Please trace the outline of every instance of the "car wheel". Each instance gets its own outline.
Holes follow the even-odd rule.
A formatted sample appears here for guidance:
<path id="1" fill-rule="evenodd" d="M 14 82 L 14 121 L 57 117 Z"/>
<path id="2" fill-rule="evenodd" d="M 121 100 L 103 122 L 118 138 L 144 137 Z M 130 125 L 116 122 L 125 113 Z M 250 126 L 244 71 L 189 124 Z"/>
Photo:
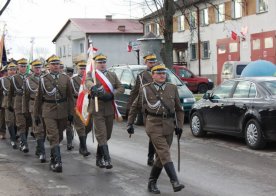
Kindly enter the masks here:
<path id="1" fill-rule="evenodd" d="M 194 112 L 191 117 L 190 122 L 190 126 L 192 134 L 196 137 L 201 137 L 206 135 L 206 131 L 203 130 L 202 122 L 201 118 L 198 113 L 199 112 Z"/>
<path id="2" fill-rule="evenodd" d="M 143 125 L 143 114 L 142 113 L 138 113 L 135 119 L 134 124 L 137 125 Z"/>
<path id="3" fill-rule="evenodd" d="M 245 127 L 245 138 L 247 146 L 252 149 L 261 149 L 265 147 L 266 143 L 265 139 L 263 137 L 261 128 L 259 122 L 255 119 L 250 119 L 247 123 Z"/>
<path id="4" fill-rule="evenodd" d="M 201 93 L 206 93 L 208 90 L 208 85 L 206 84 L 200 84 L 198 87 L 198 92 Z"/>

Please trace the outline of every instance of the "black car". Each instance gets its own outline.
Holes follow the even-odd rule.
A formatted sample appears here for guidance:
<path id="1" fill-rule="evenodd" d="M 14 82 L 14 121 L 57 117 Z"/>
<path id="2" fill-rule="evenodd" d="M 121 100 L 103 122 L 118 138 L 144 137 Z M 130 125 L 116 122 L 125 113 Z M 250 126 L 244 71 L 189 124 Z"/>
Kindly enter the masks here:
<path id="1" fill-rule="evenodd" d="M 276 77 L 249 77 L 247 78 L 241 78 L 228 80 L 224 82 L 212 91 L 204 94 L 203 98 L 194 104 L 190 114 L 190 126 L 193 135 L 197 137 L 204 136 L 208 131 L 215 132 L 237 136 L 245 138 L 246 144 L 253 149 L 259 149 L 263 148 L 268 140 L 276 141 Z"/>
<path id="2" fill-rule="evenodd" d="M 133 87 L 135 83 L 136 78 L 138 74 L 147 68 L 145 65 L 115 65 L 110 68 L 109 67 L 109 71 L 116 73 L 116 74 L 118 78 L 124 86 L 125 90 L 124 94 L 119 95 L 115 97 L 115 100 L 118 107 L 118 109 L 123 116 L 127 115 L 126 107 L 128 102 L 131 90 Z M 186 114 L 186 118 L 189 114 L 191 108 L 195 101 L 195 99 L 192 93 L 187 87 L 174 73 L 169 70 L 168 69 L 167 76 L 167 81 L 176 85 L 177 85 L 181 104 L 183 105 L 185 114 Z M 141 114 L 138 114 L 134 124 L 143 124 L 143 119 Z"/>

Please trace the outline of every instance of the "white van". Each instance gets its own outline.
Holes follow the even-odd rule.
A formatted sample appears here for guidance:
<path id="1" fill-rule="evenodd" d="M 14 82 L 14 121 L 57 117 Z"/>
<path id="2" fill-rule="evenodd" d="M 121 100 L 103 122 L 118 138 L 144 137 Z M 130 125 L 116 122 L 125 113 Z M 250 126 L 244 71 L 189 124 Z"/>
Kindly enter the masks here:
<path id="1" fill-rule="evenodd" d="M 239 78 L 243 70 L 247 65 L 247 64 L 251 62 L 234 61 L 226 61 L 223 65 L 222 67 L 221 78 L 222 81 L 229 79 L 235 78 Z"/>

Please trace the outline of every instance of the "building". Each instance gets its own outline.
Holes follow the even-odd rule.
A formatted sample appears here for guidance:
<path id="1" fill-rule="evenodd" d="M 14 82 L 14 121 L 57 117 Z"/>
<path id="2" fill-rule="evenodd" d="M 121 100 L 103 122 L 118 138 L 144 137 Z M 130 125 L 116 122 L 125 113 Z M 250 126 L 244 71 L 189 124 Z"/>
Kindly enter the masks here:
<path id="1" fill-rule="evenodd" d="M 276 51 L 275 46 L 276 24 L 274 20 L 276 17 L 276 0 L 207 0 L 205 1 L 194 1 L 194 4 L 182 10 L 178 9 L 175 14 L 173 23 L 174 23 L 173 43 L 174 45 L 174 62 L 187 64 L 188 68 L 196 74 L 207 76 L 219 84 L 221 80 L 220 75 L 223 63 L 228 60 L 237 61 L 253 61 L 259 59 L 264 59 L 276 63 Z M 152 18 L 151 20 L 147 19 L 144 23 L 144 30 L 146 34 L 148 30 L 153 32 L 160 28 L 155 23 L 156 19 Z"/>
<path id="2" fill-rule="evenodd" d="M 108 66 L 115 64 L 137 64 L 137 57 L 135 52 L 129 52 L 127 50 L 129 42 L 134 41 L 139 37 L 143 36 L 143 26 L 137 20 L 131 19 L 112 19 L 112 15 L 109 15 L 104 19 L 72 18 L 68 20 L 55 37 L 53 41 L 56 45 L 56 53 L 61 59 L 67 67 L 73 67 L 76 61 L 87 59 L 88 56 L 87 53 L 89 46 L 89 42 L 93 41 L 92 42 L 94 48 L 98 49 L 97 53 L 104 53 L 108 58 Z"/>

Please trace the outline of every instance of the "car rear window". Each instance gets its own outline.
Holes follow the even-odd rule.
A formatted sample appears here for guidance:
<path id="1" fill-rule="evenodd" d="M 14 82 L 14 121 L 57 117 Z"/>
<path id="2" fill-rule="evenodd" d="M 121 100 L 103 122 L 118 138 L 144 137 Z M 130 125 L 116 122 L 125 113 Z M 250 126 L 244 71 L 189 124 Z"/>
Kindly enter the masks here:
<path id="1" fill-rule="evenodd" d="M 262 84 L 272 95 L 276 95 L 276 80 L 274 81 L 275 80 L 271 81 L 265 81 L 261 82 L 261 86 Z"/>
<path id="2" fill-rule="evenodd" d="M 236 74 L 237 75 L 241 75 L 241 74 L 243 70 L 247 65 L 245 64 L 239 64 L 241 65 L 237 65 Z"/>

